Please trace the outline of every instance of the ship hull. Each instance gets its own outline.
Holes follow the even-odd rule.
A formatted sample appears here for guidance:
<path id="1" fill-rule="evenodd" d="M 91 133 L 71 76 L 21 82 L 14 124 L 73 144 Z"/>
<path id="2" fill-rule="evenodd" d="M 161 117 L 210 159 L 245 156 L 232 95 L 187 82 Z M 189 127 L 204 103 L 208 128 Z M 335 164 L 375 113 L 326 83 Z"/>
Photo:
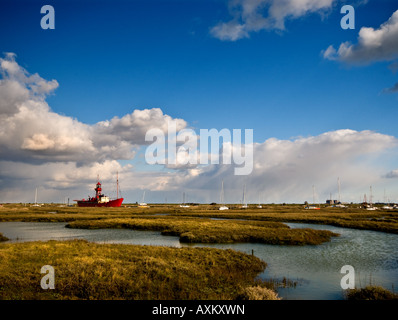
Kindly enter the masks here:
<path id="1" fill-rule="evenodd" d="M 82 200 L 77 201 L 77 206 L 80 207 L 120 207 L 124 199 L 123 198 L 119 198 L 119 199 L 112 200 L 108 202 L 101 203 L 96 201 Z"/>

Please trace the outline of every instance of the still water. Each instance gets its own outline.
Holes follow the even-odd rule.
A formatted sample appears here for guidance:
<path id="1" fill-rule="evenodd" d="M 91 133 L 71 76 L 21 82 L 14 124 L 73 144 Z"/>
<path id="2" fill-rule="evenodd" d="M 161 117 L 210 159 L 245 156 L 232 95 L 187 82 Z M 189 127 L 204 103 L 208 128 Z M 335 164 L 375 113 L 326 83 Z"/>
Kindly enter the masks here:
<path id="1" fill-rule="evenodd" d="M 287 246 L 244 243 L 234 244 L 197 244 L 193 246 L 204 246 L 225 249 L 229 248 L 251 254 L 252 250 L 256 256 L 267 262 L 267 268 L 259 277 L 266 279 L 271 278 L 281 280 L 285 277 L 298 283 L 295 288 L 278 288 L 278 294 L 285 299 L 316 300 L 334 300 L 343 298 L 343 291 L 339 283 L 344 275 L 340 273 L 341 267 L 345 265 L 352 265 L 355 270 L 355 282 L 358 287 L 363 287 L 369 284 L 379 285 L 396 292 L 398 287 L 398 235 L 379 232 L 340 228 L 332 226 L 288 223 L 291 228 L 301 228 L 306 227 L 317 229 L 329 230 L 340 234 L 340 237 L 333 238 L 330 242 L 314 246 Z M 100 243 L 115 243 L 145 245 L 155 245 L 175 247 L 192 246 L 180 243 L 178 237 L 164 236 L 157 232 L 120 229 L 103 229 L 91 230 L 66 228 L 64 223 L 1 222 L 0 227 L 0 233 L 9 238 L 10 242 L 83 239 Z"/>

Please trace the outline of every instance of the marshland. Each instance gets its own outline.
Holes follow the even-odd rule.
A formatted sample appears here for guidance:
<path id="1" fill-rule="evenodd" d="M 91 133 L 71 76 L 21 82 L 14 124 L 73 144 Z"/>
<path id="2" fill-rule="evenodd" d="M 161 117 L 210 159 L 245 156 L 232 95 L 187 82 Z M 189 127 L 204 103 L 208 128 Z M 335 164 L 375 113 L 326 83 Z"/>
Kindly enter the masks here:
<path id="1" fill-rule="evenodd" d="M 306 283 L 310 267 L 323 268 L 329 272 L 331 262 L 326 261 L 328 257 L 341 264 L 349 262 L 363 273 L 357 280 L 360 287 L 371 285 L 372 291 L 380 282 L 394 298 L 393 288 L 398 282 L 398 268 L 394 250 L 390 248 L 398 237 L 398 212 L 391 210 L 366 211 L 355 205 L 345 208 L 323 207 L 319 210 L 305 210 L 303 205 L 264 205 L 261 209 L 253 205 L 246 209 L 231 206 L 229 211 L 219 211 L 216 205 L 196 205 L 185 208 L 170 204 L 151 205 L 147 209 L 129 205 L 118 208 L 79 208 L 50 204 L 37 207 L 20 204 L 5 204 L 0 209 L 0 256 L 2 261 L 0 275 L 0 299 L 277 299 L 281 298 L 294 299 L 332 299 L 365 297 L 361 294 L 351 295 L 333 287 L 333 294 L 307 293 L 311 284 Z M 33 229 L 38 225 L 62 228 L 62 232 L 94 232 L 96 241 L 88 241 L 84 238 L 47 238 L 24 241 L 24 234 L 11 233 L 10 222 L 17 228 L 23 223 Z M 135 238 L 145 233 L 158 239 L 172 239 L 161 246 L 128 244 L 106 241 L 103 235 L 108 230 L 114 235 L 125 232 L 124 236 Z M 57 272 L 57 284 L 55 291 L 45 292 L 40 288 L 40 267 L 45 264 L 53 265 Z M 333 283 L 338 287 L 341 276 L 338 269 L 335 275 L 319 275 L 314 281 Z M 359 258 L 355 241 L 361 237 L 370 243 Z M 390 246 L 383 249 L 389 257 L 386 268 L 379 255 L 380 245 Z M 292 294 L 300 285 L 304 288 L 300 294 Z M 342 245 L 353 254 L 340 252 Z M 374 261 L 366 260 L 375 255 Z"/>

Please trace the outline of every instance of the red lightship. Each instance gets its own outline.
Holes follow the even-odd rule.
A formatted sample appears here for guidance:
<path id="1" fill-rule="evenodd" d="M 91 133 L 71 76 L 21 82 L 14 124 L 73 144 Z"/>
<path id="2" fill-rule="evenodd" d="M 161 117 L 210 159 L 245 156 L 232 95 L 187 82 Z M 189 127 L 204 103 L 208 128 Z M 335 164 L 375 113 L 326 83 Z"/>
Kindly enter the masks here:
<path id="1" fill-rule="evenodd" d="M 120 207 L 124 199 L 122 198 L 118 198 L 118 180 L 117 183 L 117 198 L 113 200 L 110 200 L 108 196 L 105 196 L 102 192 L 101 183 L 98 181 L 95 189 L 96 193 L 95 197 L 90 197 L 87 199 L 77 200 L 76 199 L 78 207 Z"/>

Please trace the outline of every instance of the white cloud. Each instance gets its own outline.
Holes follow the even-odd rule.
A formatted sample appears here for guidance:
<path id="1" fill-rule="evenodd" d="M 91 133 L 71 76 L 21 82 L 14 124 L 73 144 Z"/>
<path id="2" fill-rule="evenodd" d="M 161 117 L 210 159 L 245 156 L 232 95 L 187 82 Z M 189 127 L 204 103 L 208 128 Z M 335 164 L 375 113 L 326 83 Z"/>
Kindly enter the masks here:
<path id="1" fill-rule="evenodd" d="M 101 137 L 117 136 L 126 141 L 130 141 L 138 145 L 143 145 L 148 143 L 145 140 L 145 135 L 148 130 L 154 128 L 161 129 L 166 135 L 168 130 L 168 122 L 175 121 L 177 131 L 184 129 L 188 124 L 182 119 L 174 119 L 168 115 L 163 114 L 162 110 L 158 108 L 152 108 L 154 109 L 135 110 L 130 114 L 125 115 L 121 118 L 115 117 L 113 119 L 100 122 L 94 126 L 95 132 Z"/>
<path id="2" fill-rule="evenodd" d="M 181 119 L 173 119 L 168 115 L 163 114 L 162 110 L 156 109 L 135 110 L 121 118 L 116 117 L 110 120 L 106 120 L 93 125 L 87 125 L 75 119 L 55 113 L 46 102 L 46 97 L 58 87 L 58 82 L 54 80 L 48 81 L 36 74 L 31 75 L 16 62 L 14 54 L 8 53 L 4 58 L 0 58 L 0 73 L 3 77 L 0 81 L 0 148 L 3 159 L 27 162 L 40 162 L 75 161 L 87 163 L 112 159 L 130 159 L 134 157 L 135 149 L 139 146 L 145 144 L 145 134 L 148 129 L 156 127 L 167 131 L 167 121 L 176 120 L 178 130 L 186 127 L 186 122 Z"/>
<path id="3" fill-rule="evenodd" d="M 221 22 L 212 28 L 210 32 L 215 37 L 221 40 L 234 41 L 240 39 L 249 37 L 249 32 L 256 32 L 262 30 L 269 30 L 274 29 L 281 30 L 285 30 L 285 21 L 288 19 L 296 19 L 311 13 L 317 12 L 321 13 L 331 8 L 334 0 L 229 0 L 229 10 L 234 19 L 227 22 Z"/>
<path id="4" fill-rule="evenodd" d="M 323 53 L 324 58 L 332 60 L 337 60 L 349 63 L 369 63 L 379 61 L 391 61 L 398 58 L 398 10 L 396 10 L 387 22 L 383 23 L 380 27 L 376 29 L 369 27 L 362 27 L 359 32 L 357 44 L 352 44 L 349 42 L 342 43 L 336 51 L 333 46 L 329 46 Z"/>
<path id="5" fill-rule="evenodd" d="M 277 0 L 273 1 L 269 10 L 270 15 L 274 21 L 275 27 L 279 29 L 285 29 L 284 23 L 287 18 L 298 18 L 310 13 L 325 10 L 330 8 L 335 0 L 290 0 L 280 1 Z"/>
<path id="6" fill-rule="evenodd" d="M 211 34 L 221 40 L 234 41 L 244 38 L 248 38 L 249 36 L 248 32 L 245 30 L 245 26 L 235 21 L 229 21 L 231 22 L 224 23 L 220 23 L 212 28 L 211 30 Z"/>
<path id="7" fill-rule="evenodd" d="M 316 136 L 300 138 L 293 140 L 282 140 L 275 138 L 268 139 L 262 143 L 255 143 L 254 148 L 254 170 L 249 176 L 235 176 L 233 172 L 234 166 L 222 165 L 197 168 L 201 174 L 185 176 L 182 184 L 184 188 L 195 190 L 194 194 L 201 194 L 206 202 L 219 201 L 219 192 L 221 183 L 223 179 L 226 195 L 226 201 L 238 203 L 242 198 L 243 185 L 247 184 L 247 196 L 250 201 L 256 203 L 260 197 L 261 201 L 274 202 L 289 202 L 294 201 L 302 203 L 306 200 L 312 201 L 312 185 L 315 184 L 317 192 L 322 202 L 329 197 L 329 193 L 333 192 L 336 197 L 337 187 L 337 178 L 340 177 L 345 193 L 344 201 L 356 201 L 358 196 L 368 191 L 369 185 L 382 182 L 382 174 L 384 170 L 378 164 L 384 152 L 397 146 L 398 140 L 394 137 L 370 131 L 338 130 Z"/>
<path id="8" fill-rule="evenodd" d="M 368 64 L 381 61 L 393 61 L 388 67 L 394 74 L 398 67 L 398 61 L 394 61 L 394 60 L 398 59 L 398 9 L 392 15 L 385 23 L 381 24 L 379 28 L 375 29 L 370 27 L 362 27 L 359 32 L 357 44 L 353 44 L 348 42 L 341 43 L 337 51 L 332 44 L 325 50 L 322 52 L 324 59 L 339 61 L 351 64 Z M 382 90 L 382 93 L 394 93 L 398 92 L 398 82 L 393 86 Z"/>

